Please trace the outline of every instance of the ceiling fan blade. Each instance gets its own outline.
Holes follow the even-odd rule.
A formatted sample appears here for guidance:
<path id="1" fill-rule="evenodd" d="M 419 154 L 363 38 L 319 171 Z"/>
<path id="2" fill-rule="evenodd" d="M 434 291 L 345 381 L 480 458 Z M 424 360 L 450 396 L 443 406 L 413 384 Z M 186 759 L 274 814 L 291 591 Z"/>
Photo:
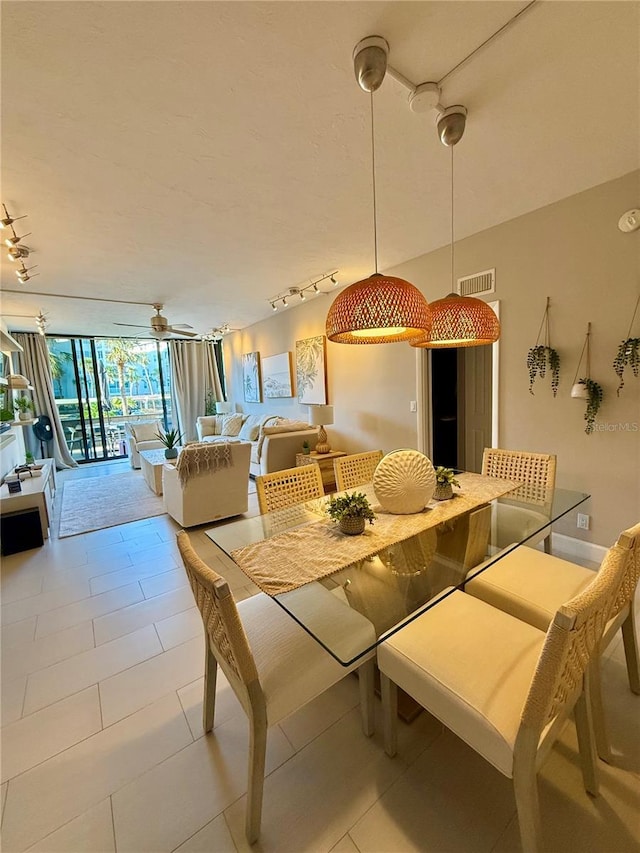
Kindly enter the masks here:
<path id="1" fill-rule="evenodd" d="M 188 324 L 179 323 L 177 324 L 173 324 L 171 325 L 175 328 L 184 329 L 191 329 L 195 328 L 192 325 Z"/>
<path id="2" fill-rule="evenodd" d="M 114 325 L 131 327 L 140 328 L 146 328 L 148 327 L 142 324 L 134 324 L 122 323 L 114 322 Z"/>
<path id="3" fill-rule="evenodd" d="M 181 336 L 192 337 L 196 337 L 198 336 L 196 332 L 191 332 L 180 329 L 170 326 L 169 326 L 166 331 Z"/>

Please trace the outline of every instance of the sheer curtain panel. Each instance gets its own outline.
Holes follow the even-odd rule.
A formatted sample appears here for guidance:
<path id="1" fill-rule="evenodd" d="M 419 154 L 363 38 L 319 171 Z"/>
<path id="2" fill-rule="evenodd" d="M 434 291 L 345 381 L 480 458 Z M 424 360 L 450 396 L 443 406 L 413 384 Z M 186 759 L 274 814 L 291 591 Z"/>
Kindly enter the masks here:
<path id="1" fill-rule="evenodd" d="M 196 418 L 205 414 L 205 402 L 207 393 L 211 390 L 214 401 L 222 401 L 223 397 L 213 343 L 209 342 L 170 340 L 169 344 L 172 384 L 172 393 L 177 422 L 177 426 L 183 436 L 183 442 L 196 439 Z"/>

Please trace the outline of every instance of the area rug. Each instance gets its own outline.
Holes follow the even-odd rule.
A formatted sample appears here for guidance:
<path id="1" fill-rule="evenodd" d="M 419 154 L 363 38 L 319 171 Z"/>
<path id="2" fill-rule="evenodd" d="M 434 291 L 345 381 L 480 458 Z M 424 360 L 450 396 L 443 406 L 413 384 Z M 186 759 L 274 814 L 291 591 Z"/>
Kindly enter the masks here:
<path id="1" fill-rule="evenodd" d="M 162 496 L 155 495 L 149 488 L 139 470 L 102 477 L 92 477 L 64 483 L 60 520 L 59 537 L 63 538 L 163 514 L 165 511 Z"/>

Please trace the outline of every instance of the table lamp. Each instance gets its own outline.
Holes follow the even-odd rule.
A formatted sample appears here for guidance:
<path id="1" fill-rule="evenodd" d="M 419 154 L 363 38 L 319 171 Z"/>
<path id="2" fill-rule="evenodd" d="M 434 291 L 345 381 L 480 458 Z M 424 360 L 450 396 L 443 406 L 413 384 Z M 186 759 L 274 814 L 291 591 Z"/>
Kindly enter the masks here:
<path id="1" fill-rule="evenodd" d="M 318 442 L 315 448 L 316 453 L 321 454 L 327 454 L 331 452 L 331 448 L 328 442 L 326 432 L 324 428 L 325 425 L 330 425 L 334 423 L 334 413 L 333 406 L 325 405 L 309 405 L 309 421 L 310 425 L 319 427 L 318 434 Z"/>
<path id="2" fill-rule="evenodd" d="M 215 403 L 216 413 L 218 415 L 227 414 L 231 413 L 231 403 L 222 401 Z"/>

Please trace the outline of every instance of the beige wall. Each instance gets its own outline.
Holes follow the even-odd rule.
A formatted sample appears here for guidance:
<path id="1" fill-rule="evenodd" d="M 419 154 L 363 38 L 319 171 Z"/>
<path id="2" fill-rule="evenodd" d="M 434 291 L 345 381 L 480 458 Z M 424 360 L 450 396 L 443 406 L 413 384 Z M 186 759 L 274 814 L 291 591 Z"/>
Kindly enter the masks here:
<path id="1" fill-rule="evenodd" d="M 640 380 L 629 378 L 619 399 L 616 395 L 617 379 L 611 366 L 619 343 L 626 335 L 640 287 L 640 232 L 625 235 L 616 228 L 621 213 L 640 204 L 640 172 L 633 173 L 457 242 L 455 273 L 459 276 L 495 267 L 502 326 L 500 349 L 500 446 L 558 454 L 558 486 L 591 492 L 592 529 L 585 533 L 575 530 L 575 515 L 557 529 L 605 546 L 613 541 L 621 528 L 640 520 L 640 430 L 640 394 Z M 349 346 L 327 343 L 328 402 L 335 406 L 336 424 L 329 430 L 332 446 L 349 451 L 417 445 L 417 419 L 409 410 L 410 401 L 416 399 L 416 353 L 408 345 Z M 257 405 L 242 402 L 240 354 L 257 349 L 263 357 L 287 350 L 295 351 L 295 340 L 323 333 L 331 293 L 277 314 L 225 340 L 225 356 L 231 398 L 243 411 L 271 411 L 305 419 L 306 411 L 295 398 Z M 588 322 L 592 323 L 592 377 L 602 385 L 606 396 L 597 423 L 616 427 L 587 436 L 584 432 L 584 401 L 572 400 L 569 395 Z M 552 300 L 551 329 L 552 343 L 562 357 L 558 397 L 552 398 L 548 379 L 536 382 L 534 397 L 528 393 L 527 349 L 534 345 L 547 296 Z M 450 291 L 448 276 L 449 251 L 447 247 L 388 270 L 413 282 L 431 301 Z M 640 336 L 640 313 L 634 325 L 634 335 Z M 629 424 L 629 431 L 618 429 L 617 424 Z"/>

